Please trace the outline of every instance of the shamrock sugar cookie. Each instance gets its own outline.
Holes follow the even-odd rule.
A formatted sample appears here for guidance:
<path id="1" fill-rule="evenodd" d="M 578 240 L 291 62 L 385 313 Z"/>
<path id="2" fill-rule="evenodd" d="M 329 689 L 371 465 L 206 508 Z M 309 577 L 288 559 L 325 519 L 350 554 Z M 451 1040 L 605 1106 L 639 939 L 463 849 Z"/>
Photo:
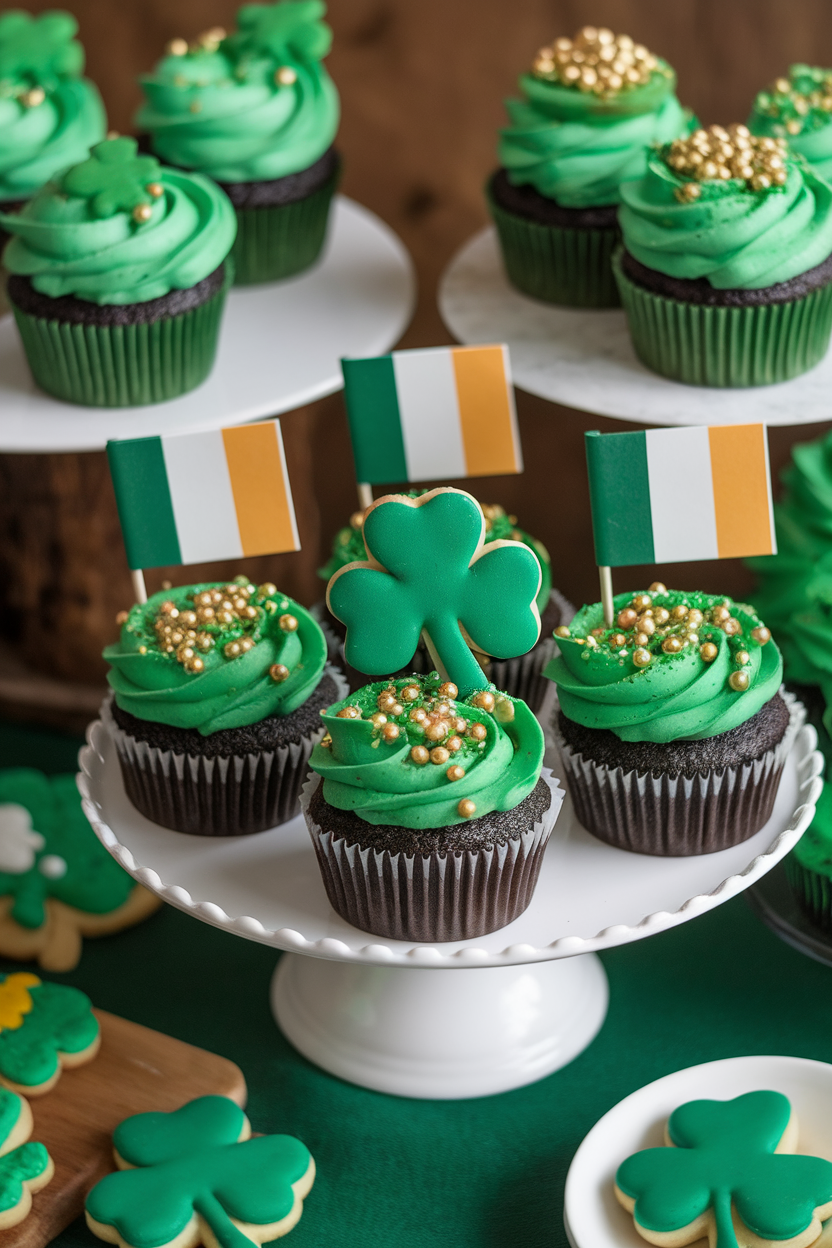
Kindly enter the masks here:
<path id="1" fill-rule="evenodd" d="M 32 1113 L 26 1099 L 7 1089 L 0 1087 L 0 1230 L 17 1225 L 29 1214 L 32 1204 L 32 1195 L 47 1185 L 54 1175 L 54 1164 L 44 1145 L 29 1140 L 33 1127 Z"/>
<path id="2" fill-rule="evenodd" d="M 263 1135 L 252 1138 L 249 1120 L 236 1103 L 223 1096 L 204 1096 L 171 1113 L 144 1113 L 128 1118 L 119 1125 L 113 1136 L 115 1160 L 120 1170 L 99 1181 L 86 1198 L 86 1221 L 95 1235 L 122 1248 L 191 1248 L 202 1243 L 208 1248 L 247 1248 L 284 1236 L 297 1224 L 315 1177 L 315 1164 L 306 1146 L 289 1135 Z"/>
<path id="3" fill-rule="evenodd" d="M 83 993 L 73 987 L 42 982 L 37 976 L 26 972 L 0 975 L 0 1084 L 29 1096 L 39 1096 L 49 1091 L 59 1079 L 62 1069 L 79 1066 L 93 1059 L 100 1045 L 100 1029 L 89 1000 Z"/>
<path id="4" fill-rule="evenodd" d="M 616 1199 L 633 1214 L 636 1231 L 647 1241 L 665 1248 L 679 1248 L 706 1236 L 712 1248 L 807 1248 L 820 1236 L 822 1221 L 832 1215 L 832 1162 L 821 1158 L 795 1154 L 798 1126 L 788 1098 L 775 1091 L 753 1091 L 729 1101 L 700 1100 L 686 1103 L 672 1113 L 666 1126 L 666 1148 L 648 1148 L 627 1158 L 617 1170 L 615 1188 Z"/>
<path id="5" fill-rule="evenodd" d="M 0 770 L 0 955 L 22 960 L 37 959 L 41 967 L 54 972 L 74 969 L 81 956 L 83 937 L 105 936 L 137 923 L 156 910 L 162 902 L 131 879 L 99 843 L 83 812 L 73 775 L 49 777 L 33 769 Z"/>

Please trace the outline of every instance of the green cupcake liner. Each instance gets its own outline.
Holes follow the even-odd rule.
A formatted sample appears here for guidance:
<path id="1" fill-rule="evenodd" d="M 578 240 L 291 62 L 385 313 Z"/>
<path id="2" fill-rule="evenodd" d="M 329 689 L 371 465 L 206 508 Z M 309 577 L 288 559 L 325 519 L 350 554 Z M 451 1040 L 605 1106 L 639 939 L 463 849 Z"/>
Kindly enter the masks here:
<path id="1" fill-rule="evenodd" d="M 233 266 L 226 260 L 226 279 L 221 288 L 202 304 L 186 312 L 147 323 L 128 325 L 88 325 L 49 319 L 24 312 L 12 302 L 12 308 L 34 379 L 44 391 L 62 400 L 89 406 L 120 407 L 162 402 L 192 390 L 206 379 L 213 366 L 225 297 L 233 274 Z"/>
<path id="2" fill-rule="evenodd" d="M 776 383 L 798 376 L 818 364 L 827 351 L 832 327 L 832 283 L 787 303 L 740 307 L 718 307 L 692 304 L 660 296 L 632 282 L 623 270 L 620 249 L 612 260 L 636 355 L 649 369 L 668 378 L 695 385 L 719 387 L 746 387 Z"/>
<path id="3" fill-rule="evenodd" d="M 617 228 L 566 228 L 541 224 L 507 211 L 495 202 L 490 192 L 486 191 L 488 205 L 496 226 L 509 282 L 523 293 L 545 302 L 576 307 L 618 307 L 620 299 L 610 260 L 621 237 Z"/>
<path id="4" fill-rule="evenodd" d="M 311 266 L 319 256 L 325 240 L 331 202 L 339 180 L 337 172 L 321 187 L 304 198 L 284 205 L 236 210 L 238 230 L 232 254 L 236 268 L 235 284 L 242 285 L 282 279 L 298 273 Z"/>
<path id="5" fill-rule="evenodd" d="M 804 867 L 792 851 L 784 861 L 785 873 L 793 893 L 799 905 L 814 924 L 828 932 L 832 932 L 832 879 L 820 873 Z"/>

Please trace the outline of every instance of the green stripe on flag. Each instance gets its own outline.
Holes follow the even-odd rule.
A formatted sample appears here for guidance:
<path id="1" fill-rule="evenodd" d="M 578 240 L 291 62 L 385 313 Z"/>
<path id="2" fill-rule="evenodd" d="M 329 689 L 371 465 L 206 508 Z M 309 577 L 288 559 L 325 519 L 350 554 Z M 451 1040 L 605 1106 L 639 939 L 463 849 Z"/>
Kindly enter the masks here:
<path id="1" fill-rule="evenodd" d="M 408 477 L 392 356 L 387 355 L 368 359 L 342 360 L 345 397 L 354 457 L 357 481 L 372 484 L 406 481 Z"/>
<path id="2" fill-rule="evenodd" d="M 181 553 L 173 511 L 161 439 L 156 437 L 107 442 L 107 452 L 129 567 L 134 570 L 182 563 Z"/>
<path id="3" fill-rule="evenodd" d="M 615 567 L 655 562 L 645 432 L 640 431 L 616 434 L 585 433 L 585 442 L 597 566 Z"/>

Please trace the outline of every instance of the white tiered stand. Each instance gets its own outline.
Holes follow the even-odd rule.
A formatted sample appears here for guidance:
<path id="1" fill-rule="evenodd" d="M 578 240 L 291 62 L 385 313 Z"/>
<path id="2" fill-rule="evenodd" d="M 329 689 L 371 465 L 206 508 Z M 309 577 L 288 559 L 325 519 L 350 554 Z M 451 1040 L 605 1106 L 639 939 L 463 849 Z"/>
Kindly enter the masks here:
<path id="1" fill-rule="evenodd" d="M 125 794 L 112 738 L 100 719 L 91 726 L 80 760 L 79 784 L 86 813 L 102 843 L 136 880 L 187 914 L 234 934 L 287 951 L 278 966 L 272 986 L 272 1009 L 286 1037 L 310 1060 L 344 1079 L 384 1092 L 413 1097 L 458 1098 L 487 1095 L 527 1084 L 565 1065 L 589 1043 L 604 1021 L 608 985 L 597 951 L 641 939 L 697 917 L 748 888 L 784 857 L 810 822 L 821 787 L 822 762 L 812 727 L 802 728 L 786 764 L 772 819 L 754 838 L 734 848 L 704 857 L 667 859 L 638 856 L 610 848 L 586 833 L 575 819 L 567 796 L 545 856 L 539 883 L 530 908 L 511 925 L 488 936 L 451 944 L 417 945 L 379 939 L 348 925 L 329 906 L 302 816 L 274 830 L 242 838 L 206 838 L 175 833 L 150 823 L 133 808 Z"/>

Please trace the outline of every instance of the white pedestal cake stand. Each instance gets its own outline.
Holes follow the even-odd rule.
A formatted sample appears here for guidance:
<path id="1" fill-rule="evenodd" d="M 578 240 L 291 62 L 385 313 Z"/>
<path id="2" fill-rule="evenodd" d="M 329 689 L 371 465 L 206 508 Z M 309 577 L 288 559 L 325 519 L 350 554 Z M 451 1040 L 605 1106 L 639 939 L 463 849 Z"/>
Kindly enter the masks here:
<path id="1" fill-rule="evenodd" d="M 505 274 L 495 230 L 488 227 L 463 246 L 445 272 L 440 285 L 439 309 L 450 332 L 463 344 L 505 342 L 509 344 L 513 379 L 517 386 L 542 398 L 592 413 L 646 424 L 681 425 L 745 423 L 752 420 L 773 425 L 792 425 L 832 420 L 832 350 L 812 371 L 787 383 L 743 389 L 721 389 L 691 386 L 667 380 L 649 371 L 639 362 L 632 347 L 623 309 L 570 309 L 540 302 L 522 295 L 511 286 Z"/>
<path id="2" fill-rule="evenodd" d="M 55 400 L 38 389 L 31 377 L 12 315 L 0 317 L 0 452 L 90 451 L 103 449 L 108 439 L 208 430 L 284 413 L 342 388 L 340 357 L 349 355 L 370 356 L 383 353 L 397 342 L 412 317 L 416 290 L 412 262 L 399 239 L 374 213 L 340 196 L 335 200 L 329 236 L 322 258 L 312 269 L 287 280 L 231 289 L 229 293 L 221 329 L 217 359 L 209 378 L 193 392 L 160 404 L 130 408 L 89 408 Z"/>
<path id="3" fill-rule="evenodd" d="M 275 1015 L 286 1036 L 307 1058 L 344 1079 L 381 1091 L 412 1097 L 459 1098 L 496 1093 L 534 1081 L 566 1064 L 588 1044 L 603 1022 L 607 1003 L 607 980 L 595 952 L 653 935 L 702 914 L 754 884 L 791 849 L 813 816 L 823 763 L 812 727 L 802 727 L 785 767 L 772 819 L 752 840 L 717 854 L 684 859 L 649 858 L 615 850 L 588 835 L 576 821 L 567 798 L 548 846 L 533 903 L 513 924 L 491 935 L 453 944 L 417 945 L 379 939 L 346 924 L 329 906 L 302 816 L 277 829 L 242 838 L 205 838 L 176 833 L 150 823 L 133 808 L 125 795 L 113 740 L 100 720 L 91 725 L 80 759 L 79 785 L 86 814 L 103 844 L 136 880 L 193 917 L 243 937 L 289 952 L 279 963 L 271 992 Z"/>

